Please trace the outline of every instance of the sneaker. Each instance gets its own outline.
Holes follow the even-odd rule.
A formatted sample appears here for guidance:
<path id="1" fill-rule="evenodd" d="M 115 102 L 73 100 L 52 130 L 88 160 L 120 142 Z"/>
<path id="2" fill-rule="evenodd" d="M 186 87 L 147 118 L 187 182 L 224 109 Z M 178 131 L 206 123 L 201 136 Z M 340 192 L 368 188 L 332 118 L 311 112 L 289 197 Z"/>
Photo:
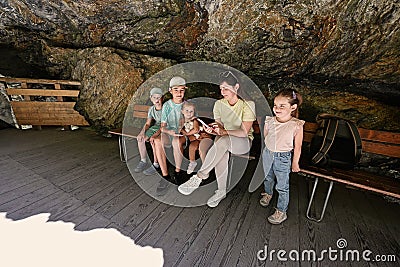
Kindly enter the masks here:
<path id="1" fill-rule="evenodd" d="M 195 161 L 191 162 L 193 161 L 190 161 L 187 169 L 187 174 L 189 174 L 193 173 L 194 170 L 197 165 L 197 162 Z"/>
<path id="2" fill-rule="evenodd" d="M 165 195 L 168 190 L 170 184 L 168 180 L 170 178 L 168 177 L 162 177 L 160 180 L 159 184 L 156 190 L 156 192 L 157 196 L 161 196 Z"/>
<path id="3" fill-rule="evenodd" d="M 198 175 L 193 175 L 189 180 L 178 187 L 178 191 L 182 194 L 187 195 L 189 195 L 201 185 L 202 179 L 198 177 L 196 176 Z"/>
<path id="4" fill-rule="evenodd" d="M 277 208 L 275 211 L 275 213 L 268 217 L 268 221 L 272 224 L 279 224 L 286 220 L 287 218 L 286 212 L 279 211 Z"/>
<path id="5" fill-rule="evenodd" d="M 134 170 L 134 172 L 138 173 L 141 172 L 146 168 L 147 164 L 146 162 L 140 161 Z"/>
<path id="6" fill-rule="evenodd" d="M 143 171 L 143 174 L 147 176 L 153 175 L 157 173 L 158 171 L 154 165 L 152 164 L 149 168 Z"/>
<path id="7" fill-rule="evenodd" d="M 261 193 L 262 197 L 259 201 L 260 205 L 264 207 L 267 207 L 269 204 L 271 200 L 272 197 L 273 196 L 266 193 Z"/>
<path id="8" fill-rule="evenodd" d="M 214 195 L 207 201 L 207 205 L 212 208 L 217 206 L 221 200 L 225 198 L 226 196 L 226 191 L 224 190 L 216 190 Z"/>
<path id="9" fill-rule="evenodd" d="M 177 185 L 179 185 L 183 183 L 184 181 L 183 182 L 184 177 L 183 176 L 183 172 L 181 171 L 178 172 L 174 171 L 172 176 L 171 178 L 173 183 Z"/>

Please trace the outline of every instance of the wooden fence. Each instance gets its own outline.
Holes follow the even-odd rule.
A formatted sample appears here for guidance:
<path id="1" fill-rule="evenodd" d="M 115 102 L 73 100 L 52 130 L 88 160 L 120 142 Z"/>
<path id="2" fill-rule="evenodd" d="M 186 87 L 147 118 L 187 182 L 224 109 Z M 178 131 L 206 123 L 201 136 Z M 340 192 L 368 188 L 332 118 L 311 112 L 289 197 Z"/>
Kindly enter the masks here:
<path id="1" fill-rule="evenodd" d="M 6 82 L 6 91 L 10 99 L 11 106 L 16 118 L 17 124 L 22 125 L 44 126 L 45 125 L 57 125 L 65 126 L 70 125 L 85 126 L 89 125 L 83 116 L 73 109 L 78 97 L 80 90 L 79 91 L 80 82 L 75 81 L 61 80 L 34 79 L 20 78 L 12 78 L 0 77 L 0 82 Z"/>

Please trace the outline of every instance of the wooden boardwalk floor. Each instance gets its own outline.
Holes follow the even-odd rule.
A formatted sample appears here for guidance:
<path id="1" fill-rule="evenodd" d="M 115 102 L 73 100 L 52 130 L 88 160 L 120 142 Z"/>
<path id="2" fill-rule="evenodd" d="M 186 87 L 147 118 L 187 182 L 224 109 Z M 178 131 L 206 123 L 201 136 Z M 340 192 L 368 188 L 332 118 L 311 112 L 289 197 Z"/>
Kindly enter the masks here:
<path id="1" fill-rule="evenodd" d="M 147 195 L 134 181 L 126 165 L 119 160 L 117 138 L 104 138 L 87 129 L 72 131 L 60 131 L 55 128 L 45 128 L 41 131 L 8 129 L 0 130 L 0 212 L 6 212 L 9 219 L 18 220 L 41 213 L 51 213 L 50 221 L 74 222 L 76 230 L 83 231 L 98 228 L 114 228 L 132 239 L 137 245 L 163 248 L 165 266 L 371 266 L 398 266 L 400 258 L 400 205 L 373 194 L 335 185 L 324 220 L 318 223 L 307 220 L 305 214 L 309 192 L 308 180 L 294 175 L 291 180 L 291 195 L 287 221 L 281 225 L 273 226 L 266 221 L 266 217 L 273 212 L 273 207 L 263 208 L 258 203 L 261 188 L 251 195 L 247 190 L 249 179 L 243 179 L 215 209 L 205 206 L 190 208 L 175 207 L 160 202 Z M 347 249 L 362 251 L 369 250 L 375 255 L 396 255 L 396 262 L 377 262 L 330 260 L 327 253 L 322 261 L 291 261 L 288 252 L 293 251 L 291 258 L 305 250 L 315 250 L 318 254 L 330 248 L 338 250 L 337 242 L 341 237 L 347 241 Z M 273 261 L 257 259 L 257 252 L 266 246 L 269 252 L 275 250 Z M 287 261 L 279 261 L 276 251 L 285 249 Z M 248 172 L 253 167 L 251 162 Z"/>

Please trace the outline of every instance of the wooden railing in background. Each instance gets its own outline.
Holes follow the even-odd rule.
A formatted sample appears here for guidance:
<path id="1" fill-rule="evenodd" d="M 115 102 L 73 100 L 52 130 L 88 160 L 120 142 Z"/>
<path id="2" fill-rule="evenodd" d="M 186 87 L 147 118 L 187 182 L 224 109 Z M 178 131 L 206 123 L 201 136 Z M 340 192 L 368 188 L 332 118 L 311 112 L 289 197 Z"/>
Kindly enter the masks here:
<path id="1" fill-rule="evenodd" d="M 7 94 L 10 96 L 10 102 L 18 124 L 23 125 L 43 126 L 47 125 L 64 126 L 68 125 L 87 126 L 89 125 L 83 116 L 73 109 L 78 97 L 80 82 L 75 81 L 61 80 L 36 79 L 18 78 L 12 78 L 0 77 L 0 82 L 5 82 Z M 50 101 L 37 101 L 34 97 L 55 97 Z M 21 96 L 24 98 L 13 102 L 11 96 Z M 10 84 L 21 84 L 18 88 L 9 87 Z"/>

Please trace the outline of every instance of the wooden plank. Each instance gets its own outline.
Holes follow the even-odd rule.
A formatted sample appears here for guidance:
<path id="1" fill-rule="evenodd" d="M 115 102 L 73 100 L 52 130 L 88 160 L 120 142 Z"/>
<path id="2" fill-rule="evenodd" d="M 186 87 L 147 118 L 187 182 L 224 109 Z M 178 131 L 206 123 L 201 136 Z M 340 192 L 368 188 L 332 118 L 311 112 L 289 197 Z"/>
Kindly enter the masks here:
<path id="1" fill-rule="evenodd" d="M 73 109 L 75 102 L 26 102 L 22 101 L 20 102 L 11 102 L 18 124 L 46 125 L 69 125 L 88 126 L 89 124 L 82 115 Z M 49 115 L 54 114 L 56 115 Z"/>
<path id="2" fill-rule="evenodd" d="M 60 90 L 61 89 L 61 85 L 59 83 L 55 83 L 57 84 L 54 84 L 54 86 L 56 90 Z M 63 97 L 61 96 L 57 96 L 57 101 L 62 102 L 63 101 Z"/>
<path id="3" fill-rule="evenodd" d="M 49 189 L 54 191 L 54 193 L 44 198 L 34 202 L 28 205 L 23 208 L 13 212 L 9 212 L 8 215 L 11 218 L 15 220 L 20 220 L 39 213 L 44 213 L 48 212 L 51 213 L 55 208 L 58 205 L 62 202 L 69 199 L 71 196 L 67 194 L 60 190 L 58 190 L 53 186 L 54 189 Z"/>
<path id="4" fill-rule="evenodd" d="M 48 181 L 44 179 L 40 179 L 38 180 L 31 182 L 33 183 L 28 183 L 20 182 L 19 186 L 12 190 L 5 193 L 0 194 L 0 205 L 4 204 L 4 203 L 17 200 L 23 196 L 35 190 L 40 189 L 49 185 Z"/>
<path id="5" fill-rule="evenodd" d="M 4 77 L 0 77 L 0 81 L 6 82 L 9 83 L 24 83 L 43 84 L 61 84 L 75 86 L 79 86 L 82 84 L 78 81 L 64 80 L 42 79 L 38 79 L 22 78 L 16 78 Z"/>
<path id="6" fill-rule="evenodd" d="M 366 129 L 362 128 L 358 128 L 360 135 L 361 139 L 364 141 L 385 142 L 383 143 L 395 144 L 400 145 L 400 133 L 391 132 L 375 130 Z M 315 134 L 318 127 L 318 124 L 314 123 L 306 122 L 304 126 L 304 135 L 307 136 L 305 139 L 306 142 L 310 142 L 307 140 L 311 140 L 311 137 Z"/>
<path id="7" fill-rule="evenodd" d="M 138 118 L 147 118 L 148 114 L 147 112 L 141 111 L 134 111 L 133 113 L 133 117 Z"/>
<path id="8" fill-rule="evenodd" d="M 16 88 L 18 89 L 11 88 L 7 88 L 6 90 L 8 95 L 15 95 L 36 96 L 63 96 L 74 97 L 78 97 L 80 91 L 78 90 L 61 90 L 41 89 L 34 89 Z"/>
<path id="9" fill-rule="evenodd" d="M 362 151 L 382 155 L 391 157 L 400 158 L 400 146 L 392 145 L 385 143 L 379 143 L 367 141 L 362 141 Z"/>
<path id="10" fill-rule="evenodd" d="M 180 224 L 186 224 L 191 216 L 190 211 L 195 211 L 198 222 L 192 227 L 193 231 L 186 234 L 187 228 L 184 233 L 188 236 L 182 241 L 189 244 L 183 250 L 178 248 L 178 243 L 175 250 L 169 253 L 179 254 L 172 259 L 167 259 L 171 266 L 179 264 L 178 266 L 222 266 L 219 262 L 212 264 L 213 260 L 217 260 L 216 255 L 220 250 L 225 251 L 227 244 L 223 242 L 225 238 L 229 238 L 233 234 L 228 231 L 230 227 L 237 225 L 236 217 L 236 213 L 240 214 L 245 203 L 242 199 L 243 187 L 237 186 L 227 194 L 227 197 L 214 209 L 204 209 L 204 207 L 196 207 L 195 209 L 187 210 L 173 223 L 176 230 Z M 169 247 L 167 239 L 161 239 L 161 244 Z M 174 230 L 174 228 L 169 228 L 169 230 Z M 220 261 L 221 256 L 217 257 Z M 160 241 L 155 244 L 160 244 Z"/>
<path id="11" fill-rule="evenodd" d="M 139 111 L 147 113 L 151 106 L 146 105 L 142 105 L 136 104 L 133 109 L 135 111 Z"/>
<path id="12" fill-rule="evenodd" d="M 56 125 L 70 125 L 85 126 L 89 126 L 89 123 L 84 120 L 83 118 L 77 117 L 72 117 L 64 120 L 62 119 L 57 120 L 55 119 L 48 119 L 50 120 L 42 119 L 34 120 L 30 119 L 26 119 L 18 120 L 18 117 L 17 120 L 18 124 L 25 125 L 49 125 L 47 126 Z"/>
<path id="13" fill-rule="evenodd" d="M 31 192 L 29 192 L 21 197 L 12 201 L 7 202 L 1 205 L 0 206 L 0 212 L 4 212 L 11 213 L 20 209 L 22 209 L 27 206 L 31 204 L 46 198 L 55 193 L 55 189 L 54 185 L 53 185 L 49 183 L 47 186 L 39 188 Z"/>
<path id="14" fill-rule="evenodd" d="M 129 137 L 136 138 L 142 129 L 141 128 L 133 127 L 126 127 L 122 128 L 115 129 L 108 131 L 108 133 L 116 135 L 124 136 Z"/>
<path id="15" fill-rule="evenodd" d="M 376 216 L 377 210 L 371 205 L 366 204 L 369 202 L 375 201 L 375 202 L 384 200 L 379 196 L 374 196 L 366 201 L 365 192 L 353 190 L 350 195 L 350 199 L 353 204 L 352 210 L 356 214 L 355 218 L 360 218 L 357 222 L 358 225 L 362 227 L 363 239 L 363 247 L 366 247 L 372 251 L 377 255 L 394 254 L 395 251 L 400 252 L 399 249 L 398 242 L 395 237 L 400 235 L 398 234 L 394 235 L 389 235 L 390 231 L 385 228 L 385 220 L 392 220 L 394 224 L 398 222 L 392 218 L 387 218 Z M 381 266 L 393 266 L 389 263 L 385 263 Z M 375 214 L 372 217 L 371 214 Z"/>
<path id="16" fill-rule="evenodd" d="M 28 120 L 26 119 L 38 120 L 42 119 L 43 120 L 62 120 L 80 118 L 81 116 L 79 113 L 71 111 L 67 111 L 69 112 L 61 112 L 57 114 L 55 113 L 45 113 L 39 114 L 41 113 L 36 113 L 26 114 L 28 113 L 19 114 L 15 117 L 19 120 Z"/>
<path id="17" fill-rule="evenodd" d="M 98 228 L 105 228 L 112 223 L 111 221 L 100 214 L 98 213 L 94 213 L 93 215 L 86 220 L 75 226 L 75 229 L 79 231 L 87 231 L 92 230 Z"/>
<path id="18" fill-rule="evenodd" d="M 76 195 L 81 193 L 83 189 L 81 188 L 87 188 L 95 186 L 95 181 L 99 181 L 100 179 L 105 180 L 103 179 L 110 180 L 109 176 L 118 168 L 122 171 L 124 170 L 119 167 L 119 165 L 115 166 L 114 162 L 104 162 L 103 164 L 94 170 L 92 170 L 92 173 L 83 172 L 78 176 L 74 179 L 72 179 L 66 183 L 59 187 L 68 193 L 72 192 Z"/>
<path id="19" fill-rule="evenodd" d="M 326 174 L 320 173 L 320 170 L 312 170 L 302 169 L 301 172 L 302 173 L 316 177 L 320 177 L 324 179 L 344 184 L 358 188 L 389 196 L 396 198 L 400 198 L 400 187 L 396 186 L 390 186 L 390 184 L 383 184 L 384 178 L 382 176 L 382 181 L 377 183 L 374 185 L 370 185 L 371 180 L 353 181 L 351 180 L 355 178 L 350 174 L 352 173 L 343 174 L 342 178 L 336 177 L 327 173 Z M 343 175 L 346 175 L 348 180 L 344 179 Z M 390 180 L 395 180 L 394 178 Z M 397 181 L 392 181 L 395 182 Z"/>
<path id="20" fill-rule="evenodd" d="M 119 180 L 113 184 L 109 186 L 104 188 L 96 194 L 91 196 L 85 200 L 85 204 L 86 203 L 95 209 L 99 208 L 100 207 L 113 199 L 114 197 L 115 196 L 120 194 L 128 188 L 128 187 L 133 186 L 133 182 L 132 178 L 130 174 L 127 175 L 122 178 L 124 179 Z"/>
<path id="21" fill-rule="evenodd" d="M 364 141 L 385 142 L 387 143 L 400 145 L 400 133 L 390 132 L 384 131 L 372 130 L 360 128 L 358 128 L 361 137 Z"/>
<path id="22" fill-rule="evenodd" d="M 58 108 L 73 109 L 75 105 L 75 102 L 39 102 L 33 101 L 29 102 L 21 101 L 12 101 L 11 104 L 13 108 L 40 108 L 47 109 Z"/>

